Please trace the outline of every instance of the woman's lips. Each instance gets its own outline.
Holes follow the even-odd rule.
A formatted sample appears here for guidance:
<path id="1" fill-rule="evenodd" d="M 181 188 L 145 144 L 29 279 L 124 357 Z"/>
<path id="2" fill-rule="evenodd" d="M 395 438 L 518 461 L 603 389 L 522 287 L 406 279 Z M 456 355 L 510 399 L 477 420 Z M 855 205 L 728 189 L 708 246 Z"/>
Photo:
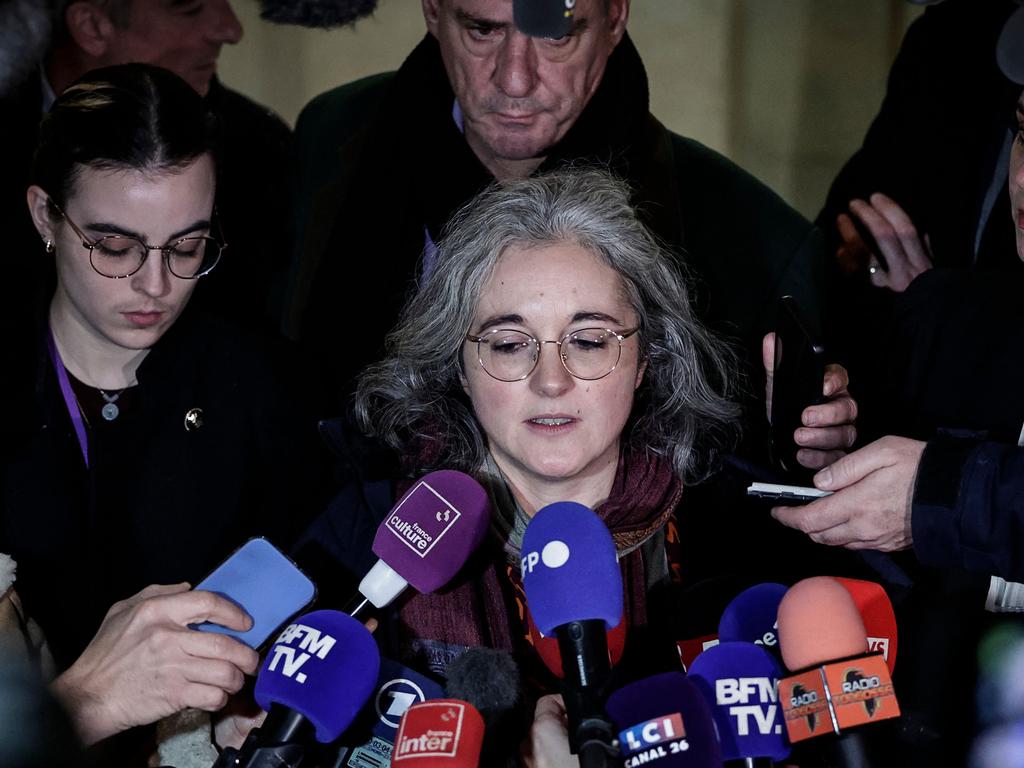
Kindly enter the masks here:
<path id="1" fill-rule="evenodd" d="M 526 420 L 526 425 L 532 429 L 547 434 L 555 434 L 571 430 L 577 422 L 575 418 L 560 415 L 558 416 L 539 416 Z"/>
<path id="2" fill-rule="evenodd" d="M 150 327 L 160 322 L 164 313 L 160 311 L 149 311 L 147 312 L 123 312 L 122 315 L 133 325 L 137 327 Z"/>

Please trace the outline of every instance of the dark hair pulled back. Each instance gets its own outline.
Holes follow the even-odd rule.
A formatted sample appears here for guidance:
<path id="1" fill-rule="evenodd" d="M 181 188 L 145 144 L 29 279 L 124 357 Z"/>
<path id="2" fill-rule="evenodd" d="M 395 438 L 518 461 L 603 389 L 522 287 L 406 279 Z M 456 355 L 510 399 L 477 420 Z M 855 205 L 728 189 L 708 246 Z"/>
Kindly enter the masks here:
<path id="1" fill-rule="evenodd" d="M 183 168 L 207 152 L 216 157 L 217 121 L 201 96 L 176 74 L 156 66 L 134 63 L 95 69 L 77 80 L 61 93 L 42 122 L 32 169 L 32 182 L 45 190 L 58 205 L 64 207 L 82 170 L 87 167 L 109 170 L 173 171 Z"/>

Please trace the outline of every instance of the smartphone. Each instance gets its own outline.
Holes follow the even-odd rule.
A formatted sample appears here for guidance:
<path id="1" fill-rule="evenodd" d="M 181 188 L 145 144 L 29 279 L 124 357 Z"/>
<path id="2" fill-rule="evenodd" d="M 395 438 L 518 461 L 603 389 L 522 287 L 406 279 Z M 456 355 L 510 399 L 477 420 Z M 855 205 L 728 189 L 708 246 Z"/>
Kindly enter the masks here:
<path id="1" fill-rule="evenodd" d="M 809 406 L 823 402 L 824 369 L 824 348 L 812 335 L 795 299 L 791 296 L 784 296 L 779 299 L 776 333 L 771 413 L 770 451 L 773 464 L 782 471 L 792 475 L 809 477 L 811 472 L 797 462 L 796 455 L 799 448 L 793 438 L 795 430 L 802 425 L 802 412 Z"/>
<path id="2" fill-rule="evenodd" d="M 780 505 L 790 506 L 802 504 L 831 495 L 832 491 L 819 490 L 818 488 L 754 482 L 747 489 L 748 496 L 776 501 Z"/>
<path id="3" fill-rule="evenodd" d="M 244 633 L 208 622 L 191 626 L 196 630 L 225 634 L 234 637 L 252 648 L 257 649 L 290 618 L 310 604 L 316 596 L 316 586 L 293 562 L 265 538 L 257 537 L 246 542 L 197 585 L 195 589 L 213 592 L 232 601 L 253 618 L 253 627 Z"/>

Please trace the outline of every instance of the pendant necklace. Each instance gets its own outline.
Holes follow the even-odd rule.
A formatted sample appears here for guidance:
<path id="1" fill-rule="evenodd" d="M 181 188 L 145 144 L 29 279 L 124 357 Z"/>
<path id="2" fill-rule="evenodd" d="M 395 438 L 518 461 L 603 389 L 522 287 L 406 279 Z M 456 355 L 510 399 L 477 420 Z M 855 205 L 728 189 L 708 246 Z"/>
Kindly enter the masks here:
<path id="1" fill-rule="evenodd" d="M 105 401 L 100 413 L 104 419 L 108 421 L 113 421 L 119 416 L 120 410 L 116 402 L 124 391 L 124 389 L 122 389 L 110 394 L 100 389 L 99 391 Z"/>

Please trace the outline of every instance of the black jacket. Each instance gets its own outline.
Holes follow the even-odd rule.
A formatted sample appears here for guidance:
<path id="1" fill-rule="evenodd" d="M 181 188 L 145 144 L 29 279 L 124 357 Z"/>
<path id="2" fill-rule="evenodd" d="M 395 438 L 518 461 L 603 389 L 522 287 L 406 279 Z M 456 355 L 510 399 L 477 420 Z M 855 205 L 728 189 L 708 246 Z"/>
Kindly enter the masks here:
<path id="1" fill-rule="evenodd" d="M 20 360 L 7 387 L 7 402 L 18 404 L 10 414 L 3 447 L 0 548 L 18 561 L 18 589 L 27 611 L 45 631 L 60 669 L 74 660 L 92 637 L 109 606 L 151 583 L 197 582 L 249 536 L 264 535 L 285 547 L 323 503 L 320 451 L 313 419 L 302 417 L 310 397 L 303 380 L 289 380 L 295 369 L 283 371 L 272 362 L 264 346 L 210 317 L 186 310 L 140 365 L 133 406 L 110 424 L 89 426 L 90 466 L 87 470 L 47 352 L 41 323 L 31 360 Z M 202 427 L 189 431 L 184 424 L 187 411 L 202 409 Z"/>

